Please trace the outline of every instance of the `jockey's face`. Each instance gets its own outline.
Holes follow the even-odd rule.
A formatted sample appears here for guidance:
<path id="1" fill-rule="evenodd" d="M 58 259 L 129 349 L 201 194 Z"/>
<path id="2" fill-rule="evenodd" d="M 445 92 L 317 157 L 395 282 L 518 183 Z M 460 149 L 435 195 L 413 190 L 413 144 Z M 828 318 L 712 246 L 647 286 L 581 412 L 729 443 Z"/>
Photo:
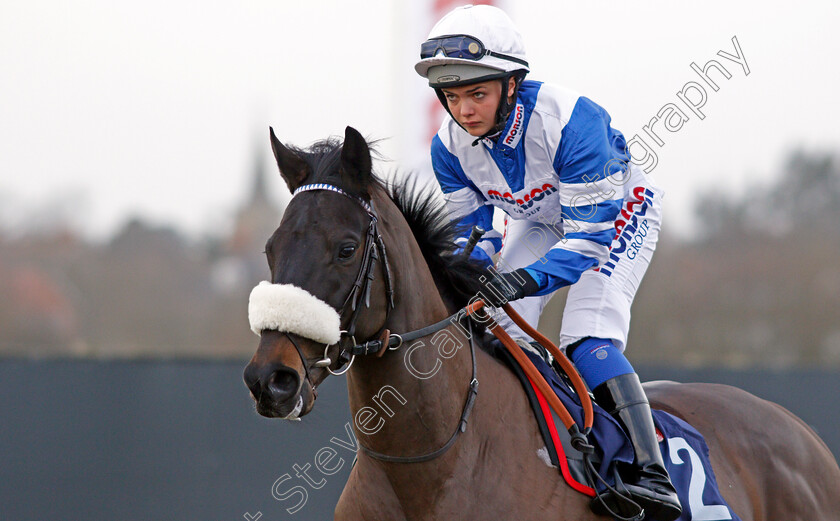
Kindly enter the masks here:
<path id="1" fill-rule="evenodd" d="M 467 130 L 470 135 L 478 137 L 483 135 L 494 127 L 502 89 L 501 83 L 497 80 L 490 80 L 484 82 L 457 87 L 443 88 L 442 91 L 445 96 L 449 110 L 458 123 Z M 515 83 L 511 78 L 507 95 L 512 97 Z"/>

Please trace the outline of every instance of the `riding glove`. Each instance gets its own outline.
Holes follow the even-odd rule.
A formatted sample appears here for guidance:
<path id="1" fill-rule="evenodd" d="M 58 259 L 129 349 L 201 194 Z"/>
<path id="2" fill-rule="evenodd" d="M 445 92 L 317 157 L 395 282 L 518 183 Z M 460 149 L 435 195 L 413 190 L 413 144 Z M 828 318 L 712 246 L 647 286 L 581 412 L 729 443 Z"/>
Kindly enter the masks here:
<path id="1" fill-rule="evenodd" d="M 486 303 L 493 307 L 501 307 L 507 302 L 520 299 L 531 295 L 538 291 L 540 287 L 537 281 L 523 268 L 518 269 L 511 272 L 500 273 L 494 269 L 487 268 L 494 275 L 489 279 L 484 281 L 485 289 L 480 293 Z"/>

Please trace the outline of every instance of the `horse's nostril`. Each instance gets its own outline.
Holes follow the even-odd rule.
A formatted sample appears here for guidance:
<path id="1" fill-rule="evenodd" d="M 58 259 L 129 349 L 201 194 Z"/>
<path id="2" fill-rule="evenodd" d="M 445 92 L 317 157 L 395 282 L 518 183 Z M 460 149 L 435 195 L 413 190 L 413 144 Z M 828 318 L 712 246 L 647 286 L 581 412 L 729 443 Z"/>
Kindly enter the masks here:
<path id="1" fill-rule="evenodd" d="M 299 382 L 299 376 L 297 372 L 286 369 L 279 369 L 271 375 L 267 385 L 267 389 L 277 400 L 282 400 L 293 395 L 297 390 Z"/>
<path id="2" fill-rule="evenodd" d="M 296 370 L 275 364 L 264 365 L 251 363 L 245 369 L 243 378 L 255 400 L 260 401 L 265 397 L 278 402 L 283 402 L 294 396 L 299 386 L 300 378 Z"/>
<path id="3" fill-rule="evenodd" d="M 245 369 L 243 376 L 244 382 L 255 398 L 259 398 L 260 394 L 260 386 L 259 375 L 257 366 L 251 363 Z"/>

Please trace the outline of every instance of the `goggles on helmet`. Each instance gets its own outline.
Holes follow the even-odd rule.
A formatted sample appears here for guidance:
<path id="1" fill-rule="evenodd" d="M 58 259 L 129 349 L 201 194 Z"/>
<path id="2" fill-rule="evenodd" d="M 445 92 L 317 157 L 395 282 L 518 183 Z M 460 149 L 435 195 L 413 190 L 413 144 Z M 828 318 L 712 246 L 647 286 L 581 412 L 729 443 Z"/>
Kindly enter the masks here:
<path id="1" fill-rule="evenodd" d="M 451 58 L 457 58 L 477 61 L 486 55 L 515 62 L 528 67 L 527 61 L 508 55 L 495 52 L 485 48 L 484 44 L 476 38 L 468 35 L 448 35 L 430 39 L 421 44 L 421 49 L 420 58 L 425 59 L 434 57 L 439 51 L 443 52 L 444 56 Z"/>

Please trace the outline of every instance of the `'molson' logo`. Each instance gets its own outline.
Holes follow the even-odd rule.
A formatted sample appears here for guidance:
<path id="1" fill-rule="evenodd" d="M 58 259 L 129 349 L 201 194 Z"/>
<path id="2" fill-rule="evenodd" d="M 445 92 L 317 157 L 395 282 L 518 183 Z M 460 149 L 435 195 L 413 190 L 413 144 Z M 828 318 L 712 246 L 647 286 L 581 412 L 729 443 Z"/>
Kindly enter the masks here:
<path id="1" fill-rule="evenodd" d="M 535 188 L 521 198 L 517 199 L 509 192 L 502 193 L 495 190 L 489 190 L 487 193 L 489 199 L 506 203 L 525 210 L 531 209 L 535 202 L 540 201 L 547 196 L 553 193 L 557 192 L 558 188 L 548 183 L 539 188 Z"/>
<path id="2" fill-rule="evenodd" d="M 640 186 L 632 190 L 632 197 L 627 201 L 615 222 L 616 235 L 613 240 L 607 262 L 594 270 L 610 277 L 618 262 L 625 256 L 630 259 L 635 259 L 640 252 L 648 235 L 650 227 L 649 221 L 644 217 L 648 209 L 653 203 L 652 199 L 654 194 L 651 190 Z"/>
<path id="3" fill-rule="evenodd" d="M 520 104 L 516 104 L 514 111 L 513 122 L 508 132 L 503 139 L 503 143 L 508 147 L 515 148 L 521 138 L 523 130 L 524 110 L 524 106 Z"/>

